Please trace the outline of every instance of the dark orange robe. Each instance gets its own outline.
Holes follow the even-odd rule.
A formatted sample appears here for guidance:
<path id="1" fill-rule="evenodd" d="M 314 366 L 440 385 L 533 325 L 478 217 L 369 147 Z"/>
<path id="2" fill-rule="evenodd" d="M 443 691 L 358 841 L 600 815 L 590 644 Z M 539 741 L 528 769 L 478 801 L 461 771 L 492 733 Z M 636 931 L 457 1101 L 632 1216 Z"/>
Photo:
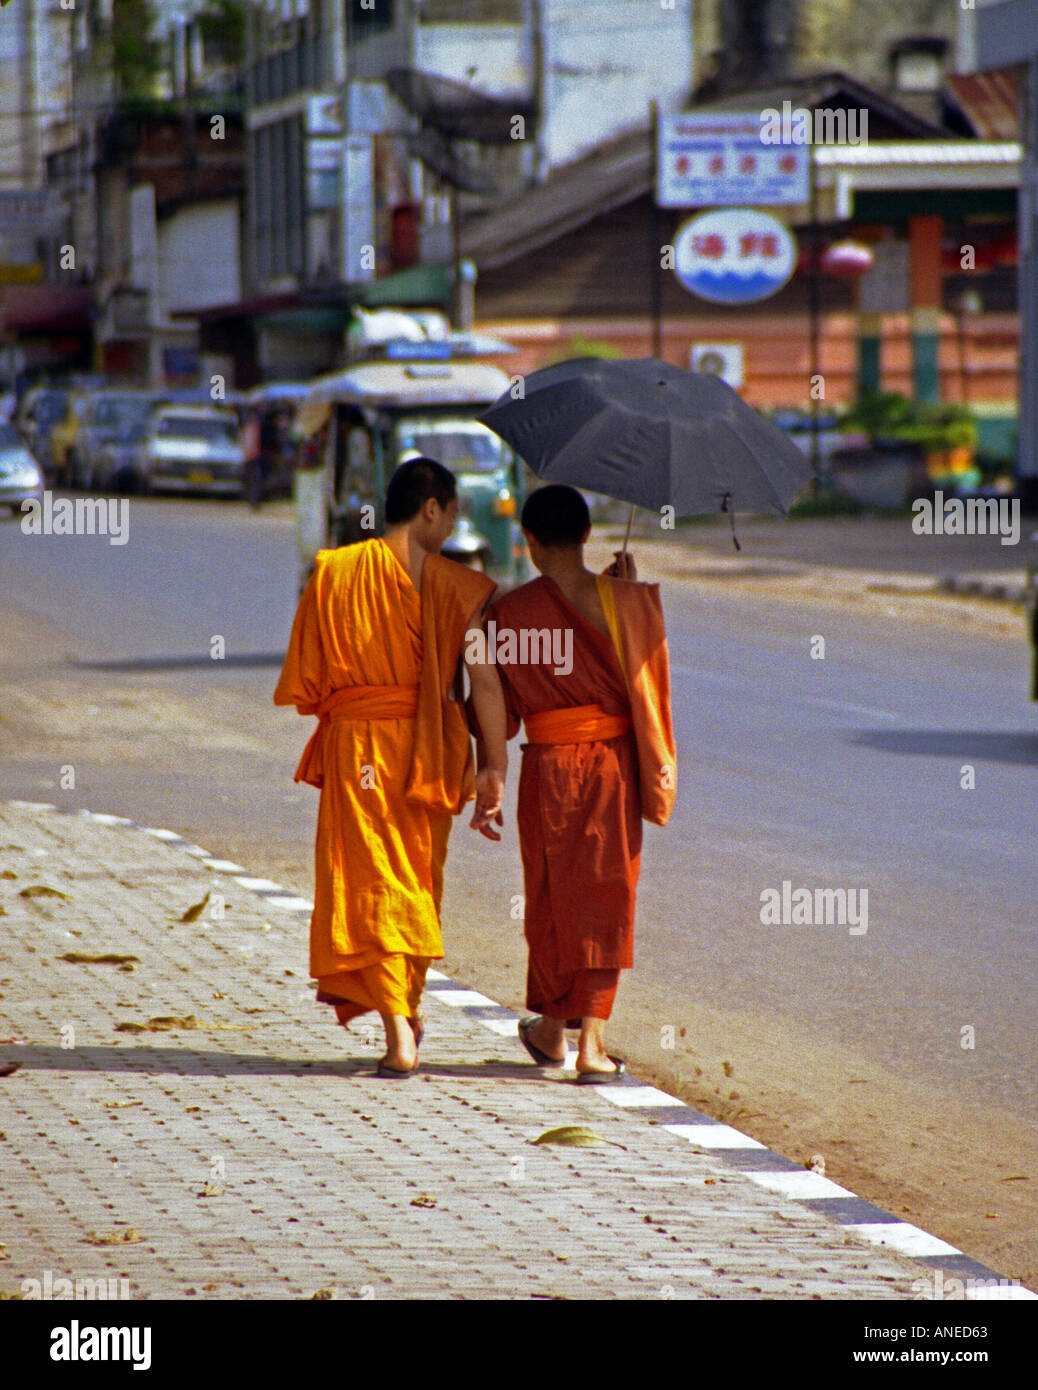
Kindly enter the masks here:
<path id="1" fill-rule="evenodd" d="M 633 932 L 643 817 L 663 824 L 669 815 L 676 785 L 666 643 L 657 586 L 601 578 L 600 591 L 612 633 L 603 635 L 572 606 L 554 582 L 543 576 L 499 599 L 488 611 L 490 647 L 505 653 L 510 629 L 520 652 L 519 629 L 572 630 L 573 671 L 561 674 L 553 662 L 497 665 L 506 700 L 509 738 L 518 732 L 519 722 L 549 711 L 577 711 L 568 721 L 579 732 L 582 707 L 597 706 L 603 715 L 630 719 L 630 732 L 581 742 L 524 744 L 517 814 L 524 874 L 525 904 L 524 929 L 529 948 L 527 1007 L 576 1028 L 584 1016 L 609 1018 L 621 969 L 633 965 Z M 565 725 L 566 719 L 543 722 Z"/>
<path id="2" fill-rule="evenodd" d="M 495 588 L 490 580 L 435 554 L 425 558 L 420 594 L 384 540 L 375 539 L 317 555 L 314 574 L 301 598 L 274 701 L 320 717 L 318 728 L 305 750 L 294 778 L 322 789 L 317 828 L 314 912 L 311 921 L 310 962 L 322 1002 L 336 1003 L 341 1022 L 369 1009 L 413 1015 L 429 961 L 443 957 L 439 915 L 451 819 L 475 793 L 470 740 L 456 679 L 466 628 Z"/>

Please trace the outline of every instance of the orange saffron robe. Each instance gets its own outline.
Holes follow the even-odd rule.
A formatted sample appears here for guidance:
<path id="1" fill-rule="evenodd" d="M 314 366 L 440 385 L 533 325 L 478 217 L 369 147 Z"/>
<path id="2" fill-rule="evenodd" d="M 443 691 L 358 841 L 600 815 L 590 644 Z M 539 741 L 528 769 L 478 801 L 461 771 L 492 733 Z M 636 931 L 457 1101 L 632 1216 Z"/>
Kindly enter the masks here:
<path id="1" fill-rule="evenodd" d="M 300 714 L 318 714 L 319 727 L 304 752 L 294 778 L 320 788 L 315 861 L 315 890 L 310 939 L 310 964 L 322 1001 L 336 1004 L 341 1022 L 368 1009 L 414 1015 L 429 961 L 443 957 L 439 915 L 451 819 L 475 793 L 469 732 L 461 705 L 453 698 L 465 631 L 495 588 L 491 580 L 434 554 L 424 560 L 420 594 L 384 540 L 374 539 L 317 555 L 314 573 L 300 601 L 274 703 L 295 705 Z"/>
<path id="2" fill-rule="evenodd" d="M 575 610 L 552 579 L 541 577 L 496 601 L 487 615 L 496 622 L 496 650 L 505 655 L 509 629 L 572 630 L 572 672 L 558 672 L 554 663 L 499 664 L 511 739 L 524 719 L 531 742 L 524 744 L 517 817 L 524 873 L 525 905 L 524 929 L 529 948 L 527 1007 L 576 1027 L 585 1016 L 609 1018 L 621 969 L 633 965 L 633 930 L 644 817 L 662 825 L 669 816 L 676 790 L 676 768 L 670 710 L 669 668 L 658 586 L 600 577 L 599 588 L 611 635 L 604 635 Z M 606 735 L 629 724 L 629 731 L 605 737 L 587 737 L 598 725 Z"/>

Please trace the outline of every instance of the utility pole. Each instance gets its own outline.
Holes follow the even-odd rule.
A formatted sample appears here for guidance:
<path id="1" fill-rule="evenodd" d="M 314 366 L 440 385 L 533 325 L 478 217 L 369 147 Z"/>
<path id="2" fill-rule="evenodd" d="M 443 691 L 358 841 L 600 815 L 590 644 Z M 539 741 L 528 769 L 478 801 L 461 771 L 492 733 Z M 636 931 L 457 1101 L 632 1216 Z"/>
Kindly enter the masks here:
<path id="1" fill-rule="evenodd" d="M 186 192 L 189 199 L 193 199 L 197 192 L 198 156 L 194 93 L 193 46 L 196 23 L 189 19 L 184 26 L 184 86 L 186 181 Z"/>
<path id="2" fill-rule="evenodd" d="M 810 365 L 811 441 L 810 455 L 815 486 L 817 489 L 820 471 L 820 401 L 817 390 L 821 376 L 820 345 L 821 293 L 820 239 L 817 174 L 814 142 L 807 146 L 808 156 L 810 204 L 809 251 L 810 261 L 808 287 L 809 299 Z"/>
<path id="3" fill-rule="evenodd" d="M 658 100 L 654 98 L 650 101 L 649 116 L 649 134 L 651 153 L 651 172 L 650 195 L 651 200 L 649 261 L 650 291 L 653 357 L 662 359 L 663 350 L 662 335 L 662 282 L 660 258 L 662 235 L 662 220 L 658 194 L 659 156 L 659 109 Z"/>
<path id="4" fill-rule="evenodd" d="M 1017 471 L 1023 508 L 1029 512 L 1038 511 L 1038 134 L 1035 123 L 1038 119 L 1038 7 L 1030 0 L 1005 0 L 976 10 L 975 53 L 980 71 L 1026 64 L 1025 87 L 1021 102 L 1021 125 L 1023 148 L 1018 206 L 1020 351 L 1018 455 Z"/>

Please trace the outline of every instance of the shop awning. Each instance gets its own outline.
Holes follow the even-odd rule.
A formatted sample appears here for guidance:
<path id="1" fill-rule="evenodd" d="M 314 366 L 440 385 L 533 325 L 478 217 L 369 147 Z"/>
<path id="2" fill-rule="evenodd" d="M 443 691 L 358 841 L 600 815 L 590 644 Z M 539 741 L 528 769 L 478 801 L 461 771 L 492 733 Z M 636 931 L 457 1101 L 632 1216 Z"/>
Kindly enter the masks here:
<path id="1" fill-rule="evenodd" d="M 334 333 L 342 331 L 351 321 L 353 304 L 371 308 L 394 306 L 418 307 L 450 305 L 452 290 L 452 268 L 448 265 L 419 265 L 395 272 L 369 283 L 335 287 L 328 290 L 307 289 L 274 295 L 257 296 L 225 304 L 176 309 L 171 316 L 178 319 L 194 319 L 203 325 L 232 320 L 251 320 L 257 328 L 288 333 Z"/>
<path id="2" fill-rule="evenodd" d="M 352 301 L 367 307 L 406 306 L 443 306 L 450 303 L 452 292 L 452 268 L 447 265 L 420 265 L 398 271 L 351 292 Z"/>
<path id="3" fill-rule="evenodd" d="M 89 288 L 44 284 L 0 285 L 0 320 L 7 331 L 27 333 L 52 333 L 90 330 L 93 295 Z"/>

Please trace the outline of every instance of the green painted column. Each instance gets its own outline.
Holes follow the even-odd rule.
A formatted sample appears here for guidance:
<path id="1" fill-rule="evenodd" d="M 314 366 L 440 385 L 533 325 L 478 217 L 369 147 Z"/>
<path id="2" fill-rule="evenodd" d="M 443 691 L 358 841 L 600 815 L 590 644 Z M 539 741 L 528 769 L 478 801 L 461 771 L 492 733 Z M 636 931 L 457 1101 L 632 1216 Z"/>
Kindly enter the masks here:
<path id="1" fill-rule="evenodd" d="M 878 314 L 860 314 L 858 319 L 857 366 L 857 391 L 860 396 L 881 390 L 882 367 L 881 360 L 882 336 L 882 316 Z"/>

